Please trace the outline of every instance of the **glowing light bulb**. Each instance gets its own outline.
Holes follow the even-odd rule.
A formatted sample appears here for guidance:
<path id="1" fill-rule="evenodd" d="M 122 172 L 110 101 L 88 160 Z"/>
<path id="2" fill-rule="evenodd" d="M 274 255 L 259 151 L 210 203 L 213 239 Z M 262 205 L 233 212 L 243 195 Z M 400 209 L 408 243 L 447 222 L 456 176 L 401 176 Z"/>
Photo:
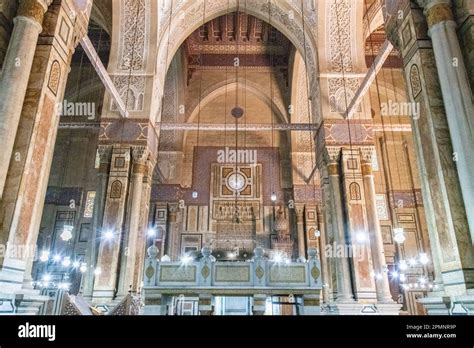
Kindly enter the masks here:
<path id="1" fill-rule="evenodd" d="M 152 238 L 156 236 L 156 230 L 153 228 L 149 228 L 151 229 L 148 229 L 147 233 L 148 237 Z"/>
<path id="2" fill-rule="evenodd" d="M 104 235 L 105 239 L 108 240 L 112 240 L 114 237 L 114 233 L 111 231 L 106 231 L 106 233 Z"/>
<path id="3" fill-rule="evenodd" d="M 400 260 L 399 265 L 399 269 L 403 271 L 407 270 L 408 268 L 407 262 L 404 260 Z"/>
<path id="4" fill-rule="evenodd" d="M 182 257 L 181 260 L 182 263 L 186 264 L 192 261 L 192 258 L 188 255 L 186 255 Z"/>
<path id="5" fill-rule="evenodd" d="M 81 273 L 85 273 L 87 270 L 87 264 L 85 263 L 81 263 L 81 265 L 79 269 Z"/>
<path id="6" fill-rule="evenodd" d="M 80 267 L 80 263 L 78 261 L 74 261 L 73 263 L 73 267 L 75 268 L 79 268 Z"/>
<path id="7" fill-rule="evenodd" d="M 47 262 L 49 258 L 50 252 L 48 251 L 42 251 L 39 259 L 40 259 L 41 262 Z"/>
<path id="8" fill-rule="evenodd" d="M 69 289 L 69 285 L 71 284 L 65 283 L 60 283 L 59 285 L 58 283 L 58 288 L 60 289 L 67 290 Z"/>
<path id="9" fill-rule="evenodd" d="M 399 275 L 399 279 L 401 282 L 405 282 L 406 280 L 406 275 L 405 274 L 401 274 Z"/>
<path id="10" fill-rule="evenodd" d="M 171 260 L 171 259 L 168 255 L 164 255 L 161 259 L 161 262 L 170 262 Z"/>
<path id="11" fill-rule="evenodd" d="M 197 199 L 199 194 L 198 193 L 195 189 L 192 193 L 192 197 L 193 199 Z"/>
<path id="12" fill-rule="evenodd" d="M 409 260 L 408 263 L 410 266 L 416 266 L 417 264 L 417 260 L 413 258 Z"/>
<path id="13" fill-rule="evenodd" d="M 283 259 L 282 255 L 280 253 L 276 253 L 275 255 L 274 253 L 273 260 L 273 261 L 277 263 L 281 263 Z"/>
<path id="14" fill-rule="evenodd" d="M 356 240 L 358 243 L 362 243 L 366 242 L 367 238 L 366 233 L 362 232 L 358 232 L 356 235 Z"/>
<path id="15" fill-rule="evenodd" d="M 59 262 L 61 260 L 61 256 L 58 254 L 57 254 L 53 256 L 53 261 L 55 262 Z"/>
<path id="16" fill-rule="evenodd" d="M 48 283 L 51 279 L 51 275 L 49 274 L 45 274 L 45 276 L 44 274 L 42 278 L 43 280 L 43 281 Z"/>
<path id="17" fill-rule="evenodd" d="M 70 257 L 65 257 L 62 262 L 62 266 L 64 267 L 68 267 L 72 264 L 71 263 Z"/>
<path id="18" fill-rule="evenodd" d="M 271 196 L 271 200 L 272 202 L 276 202 L 277 200 L 277 195 L 274 193 L 272 193 Z"/>
<path id="19" fill-rule="evenodd" d="M 68 240 L 72 239 L 72 234 L 73 226 L 64 226 L 63 228 L 63 232 L 61 233 L 60 238 L 64 241 L 70 241 Z"/>
<path id="20" fill-rule="evenodd" d="M 100 267 L 96 267 L 94 271 L 94 274 L 97 276 L 101 274 L 102 272 Z"/>
<path id="21" fill-rule="evenodd" d="M 420 253 L 419 258 L 420 263 L 424 265 L 428 264 L 429 260 L 428 255 L 425 253 Z"/>
<path id="22" fill-rule="evenodd" d="M 397 279 L 401 276 L 400 275 L 397 271 L 393 271 L 392 270 L 391 275 L 393 279 Z"/>

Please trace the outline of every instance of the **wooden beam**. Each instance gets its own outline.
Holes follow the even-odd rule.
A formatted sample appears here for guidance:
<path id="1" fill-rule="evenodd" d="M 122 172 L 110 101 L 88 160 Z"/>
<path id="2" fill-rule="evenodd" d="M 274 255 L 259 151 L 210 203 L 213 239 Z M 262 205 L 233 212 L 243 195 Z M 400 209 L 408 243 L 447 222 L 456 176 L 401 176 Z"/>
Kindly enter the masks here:
<path id="1" fill-rule="evenodd" d="M 107 90 L 111 95 L 122 117 L 127 118 L 129 115 L 126 109 L 125 104 L 122 99 L 110 77 L 106 69 L 102 63 L 93 45 L 88 36 L 84 36 L 80 41 L 81 45 L 102 82 Z"/>
<path id="2" fill-rule="evenodd" d="M 351 102 L 346 112 L 346 118 L 351 118 L 356 111 L 359 105 L 375 79 L 378 73 L 381 69 L 393 49 L 393 45 L 387 39 L 383 45 L 380 52 L 375 59 L 371 67 L 354 97 Z"/>
<path id="3" fill-rule="evenodd" d="M 156 127 L 164 131 L 169 130 L 198 131 L 198 127 L 200 131 L 234 131 L 237 129 L 240 131 L 273 131 L 271 130 L 280 131 L 316 131 L 319 127 L 314 124 L 301 123 L 295 124 L 274 124 L 273 127 L 271 123 L 249 124 L 239 124 L 237 128 L 234 123 L 230 124 L 226 124 L 202 123 L 198 125 L 197 123 L 157 123 Z"/>

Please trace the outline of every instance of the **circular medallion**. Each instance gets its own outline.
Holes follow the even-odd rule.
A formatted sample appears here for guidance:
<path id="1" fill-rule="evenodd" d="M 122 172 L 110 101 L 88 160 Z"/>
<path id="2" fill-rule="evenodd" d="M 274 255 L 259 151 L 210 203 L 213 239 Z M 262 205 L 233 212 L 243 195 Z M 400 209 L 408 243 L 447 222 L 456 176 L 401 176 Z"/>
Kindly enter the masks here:
<path id="1" fill-rule="evenodd" d="M 246 178 L 240 173 L 232 173 L 227 179 L 227 183 L 228 187 L 235 191 L 241 191 L 245 186 L 246 182 Z"/>
<path id="2" fill-rule="evenodd" d="M 244 114 L 244 110 L 242 108 L 238 107 L 234 107 L 231 111 L 231 115 L 235 118 L 241 118 Z"/>

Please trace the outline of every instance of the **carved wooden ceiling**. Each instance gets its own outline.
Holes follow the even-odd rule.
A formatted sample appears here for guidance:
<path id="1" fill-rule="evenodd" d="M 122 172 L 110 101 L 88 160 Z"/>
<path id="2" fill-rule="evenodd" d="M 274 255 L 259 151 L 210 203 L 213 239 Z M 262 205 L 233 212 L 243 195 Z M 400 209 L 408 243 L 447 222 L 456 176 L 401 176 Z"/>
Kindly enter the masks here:
<path id="1" fill-rule="evenodd" d="M 254 67 L 273 66 L 287 68 L 292 45 L 288 39 L 276 29 L 258 18 L 240 12 L 236 12 L 215 19 L 207 23 L 191 34 L 189 38 L 185 41 L 184 46 L 190 68 L 209 67 L 219 67 L 234 66 L 234 58 L 239 57 L 241 66 Z"/>

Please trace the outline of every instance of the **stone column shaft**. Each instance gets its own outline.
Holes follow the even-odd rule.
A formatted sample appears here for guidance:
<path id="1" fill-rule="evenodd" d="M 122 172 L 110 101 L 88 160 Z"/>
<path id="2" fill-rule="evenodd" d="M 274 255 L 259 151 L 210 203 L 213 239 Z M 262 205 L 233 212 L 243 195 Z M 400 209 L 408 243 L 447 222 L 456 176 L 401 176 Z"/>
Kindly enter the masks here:
<path id="1" fill-rule="evenodd" d="M 322 292 L 323 296 L 323 300 L 325 304 L 330 302 L 330 297 L 329 288 L 331 281 L 329 274 L 329 266 L 327 261 L 325 252 L 327 243 L 326 236 L 326 228 L 324 220 L 324 215 L 318 207 L 318 228 L 320 232 L 319 242 L 319 246 L 320 250 L 319 251 L 321 266 L 321 271 L 323 286 Z"/>
<path id="2" fill-rule="evenodd" d="M 94 208 L 92 230 L 92 238 L 87 250 L 85 263 L 86 261 L 88 269 L 83 278 L 82 289 L 83 294 L 87 299 L 92 297 L 94 277 L 93 268 L 95 266 L 97 259 L 97 252 L 100 242 L 98 238 L 100 228 L 102 225 L 103 216 L 105 204 L 108 178 L 109 178 L 110 165 L 112 146 L 99 146 L 99 152 L 101 161 L 98 173 L 98 180 Z"/>
<path id="3" fill-rule="evenodd" d="M 0 76 L 0 144 L 2 144 L 2 151 L 0 151 L 0 198 L 2 198 L 5 183 L 13 150 L 13 148 L 25 97 L 38 38 L 42 30 L 43 17 L 46 10 L 45 5 L 37 1 L 20 1 L 17 17 L 14 18 L 14 26 L 5 58 L 2 73 Z"/>
<path id="4" fill-rule="evenodd" d="M 153 160 L 149 160 L 147 163 L 147 171 L 145 175 L 143 181 L 142 194 L 139 231 L 143 231 L 139 235 L 135 260 L 135 274 L 134 274 L 132 291 L 138 291 L 140 290 L 143 277 L 143 272 L 142 272 L 145 259 L 147 244 L 147 231 L 149 224 L 150 201 L 153 170 L 155 165 Z M 163 257 L 163 250 L 160 250 L 159 258 Z"/>
<path id="5" fill-rule="evenodd" d="M 379 273 L 382 277 L 382 279 L 376 279 L 376 286 L 377 302 L 393 302 L 390 292 L 388 273 L 385 257 L 382 235 L 379 221 L 377 213 L 376 201 L 375 197 L 376 197 L 374 178 L 372 171 L 372 163 L 369 161 L 362 161 L 362 167 L 363 183 L 364 183 L 367 214 L 371 249 L 372 255 L 373 265 L 376 273 Z"/>
<path id="6" fill-rule="evenodd" d="M 345 246 L 346 242 L 344 226 L 344 220 L 342 200 L 342 189 L 340 181 L 339 164 L 333 161 L 328 164 L 328 169 L 329 183 L 331 195 L 331 208 L 333 212 L 332 217 L 333 217 L 334 239 L 335 244 L 339 246 Z M 353 296 L 351 284 L 351 274 L 347 257 L 337 257 L 337 255 L 333 255 L 336 259 L 337 301 L 348 301 L 353 300 Z"/>
<path id="7" fill-rule="evenodd" d="M 472 99 L 472 94 L 469 83 L 468 76 L 456 31 L 456 26 L 449 3 L 431 1 L 425 9 L 437 67 L 453 147 L 455 154 L 460 184 L 472 239 L 474 236 L 474 192 L 474 150 L 474 111 Z"/>
<path id="8" fill-rule="evenodd" d="M 128 191 L 130 176 L 130 147 L 126 145 L 117 145 L 113 146 L 111 165 L 107 187 L 107 197 L 105 203 L 104 214 L 100 237 L 100 244 L 97 265 L 101 272 L 95 278 L 94 285 L 93 298 L 95 302 L 106 302 L 116 297 L 117 289 L 118 271 L 120 260 L 120 250 L 124 224 Z"/>
<path id="9" fill-rule="evenodd" d="M 305 243 L 304 222 L 304 206 L 297 206 L 295 209 L 296 213 L 297 223 L 297 227 L 298 249 L 298 256 L 301 257 L 306 257 Z"/>
<path id="10" fill-rule="evenodd" d="M 179 232 L 177 218 L 178 211 L 178 207 L 174 205 L 170 205 L 168 213 L 168 229 L 167 233 L 168 237 L 167 248 L 167 252 L 168 256 L 170 256 L 172 260 L 179 260 L 180 256 L 179 247 L 180 242 L 179 239 Z"/>
<path id="11" fill-rule="evenodd" d="M 134 276 L 138 237 L 139 239 L 139 228 L 141 212 L 141 206 L 143 187 L 143 180 L 146 169 L 147 152 L 145 148 L 133 148 L 133 158 L 130 201 L 128 212 L 128 226 L 125 238 L 125 248 L 122 253 L 122 268 L 118 291 L 120 296 L 126 295 L 131 287 L 133 287 L 133 278 Z"/>

